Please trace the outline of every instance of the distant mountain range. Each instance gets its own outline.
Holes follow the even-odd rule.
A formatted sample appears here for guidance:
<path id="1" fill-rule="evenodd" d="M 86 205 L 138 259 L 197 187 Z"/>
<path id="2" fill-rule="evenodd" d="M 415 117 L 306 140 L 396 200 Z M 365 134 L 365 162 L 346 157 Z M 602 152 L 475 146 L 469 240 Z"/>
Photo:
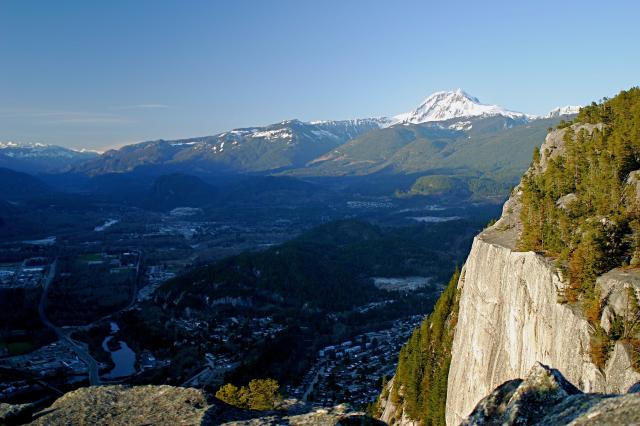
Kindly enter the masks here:
<path id="1" fill-rule="evenodd" d="M 72 166 L 99 156 L 97 152 L 82 150 L 74 150 L 58 146 L 36 143 L 27 143 L 5 142 L 0 142 L 0 167 L 10 168 L 16 170 L 35 173 L 40 172 L 59 172 L 67 169 Z"/>
<path id="2" fill-rule="evenodd" d="M 362 176 L 376 174 L 417 175 L 436 174 L 460 177 L 466 182 L 470 179 L 488 179 L 513 183 L 529 164 L 531 152 L 542 140 L 548 128 L 565 116 L 577 113 L 579 106 L 560 107 L 541 117 L 512 111 L 496 105 L 483 104 L 476 98 L 460 90 L 433 93 L 412 111 L 388 117 L 335 121 L 311 121 L 288 120 L 267 126 L 236 129 L 211 136 L 176 140 L 156 140 L 129 145 L 100 154 L 41 144 L 0 143 L 0 166 L 31 173 L 61 173 L 90 176 L 144 171 L 148 175 L 156 176 L 177 173 L 205 175 L 228 174 L 249 174 L 324 177 Z"/>
<path id="3" fill-rule="evenodd" d="M 92 175 L 106 173 L 131 171 L 140 166 L 163 165 L 193 172 L 274 172 L 303 166 L 308 162 L 334 148 L 366 132 L 379 129 L 382 122 L 375 119 L 328 121 L 306 123 L 298 120 L 289 120 L 264 127 L 245 128 L 233 130 L 212 136 L 170 141 L 162 140 L 140 143 L 109 151 L 91 161 L 76 165 L 72 170 Z"/>
<path id="4" fill-rule="evenodd" d="M 543 140 L 548 128 L 554 125 L 557 119 L 538 119 L 529 121 L 500 115 L 484 117 L 463 117 L 432 123 L 396 125 L 364 134 L 315 159 L 302 168 L 290 171 L 291 174 L 309 176 L 333 176 L 366 175 L 377 173 L 419 173 L 431 170 L 501 172 L 513 169 L 513 178 L 517 177 L 530 161 L 533 148 Z"/>

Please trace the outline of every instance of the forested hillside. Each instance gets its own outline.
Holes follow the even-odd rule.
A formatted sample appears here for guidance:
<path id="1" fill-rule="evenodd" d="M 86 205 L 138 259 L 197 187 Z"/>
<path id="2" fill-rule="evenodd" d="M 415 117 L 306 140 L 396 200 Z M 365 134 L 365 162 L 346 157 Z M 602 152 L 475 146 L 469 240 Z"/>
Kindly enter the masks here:
<path id="1" fill-rule="evenodd" d="M 445 424 L 445 407 L 447 391 L 447 381 L 451 356 L 451 348 L 457 321 L 459 297 L 457 286 L 460 274 L 457 269 L 435 306 L 433 311 L 414 332 L 401 351 L 399 357 L 399 362 L 391 389 L 388 395 L 382 395 L 396 407 L 402 407 L 406 416 L 428 426 Z M 401 413 L 397 411 L 396 420 L 400 417 Z"/>
<path id="2" fill-rule="evenodd" d="M 616 267 L 625 266 L 636 267 L 640 262 L 640 217 L 638 192 L 640 161 L 640 89 L 632 88 L 611 99 L 583 108 L 573 123 L 564 123 L 564 153 L 547 160 L 544 169 L 540 164 L 550 153 L 534 151 L 533 170 L 523 181 L 521 218 L 524 228 L 519 244 L 521 249 L 539 251 L 557 259 L 558 264 L 568 276 L 569 284 L 563 295 L 567 302 L 579 304 L 597 329 L 598 336 L 592 343 L 592 356 L 596 364 L 603 365 L 612 342 L 622 337 L 618 328 L 608 335 L 602 331 L 597 323 L 601 309 L 600 295 L 595 284 L 599 275 Z M 596 125 L 586 128 L 575 124 L 587 124 Z"/>
<path id="3" fill-rule="evenodd" d="M 468 250 L 469 236 L 477 232 L 480 223 L 461 220 L 400 227 L 383 227 L 356 220 L 344 220 L 328 223 L 308 231 L 295 239 L 259 252 L 247 252 L 192 271 L 168 281 L 157 290 L 153 300 L 143 306 L 143 310 L 127 313 L 119 322 L 131 340 L 131 346 L 154 350 L 161 356 L 190 361 L 172 364 L 171 375 L 187 377 L 187 372 L 211 350 L 211 334 L 231 317 L 246 322 L 268 317 L 278 325 L 279 332 L 276 337 L 250 343 L 246 333 L 236 340 L 230 339 L 219 346 L 225 354 L 245 354 L 238 369 L 227 377 L 229 381 L 240 385 L 254 378 L 272 377 L 285 384 L 300 380 L 317 349 L 342 341 L 365 330 L 387 325 L 400 314 L 404 317 L 429 312 L 450 272 Z M 374 286 L 373 277 L 402 277 L 407 276 L 432 277 L 433 284 L 410 292 L 392 292 Z M 180 321 L 201 321 L 203 330 L 187 332 L 179 326 Z M 170 342 L 184 340 L 183 344 L 175 348 Z"/>

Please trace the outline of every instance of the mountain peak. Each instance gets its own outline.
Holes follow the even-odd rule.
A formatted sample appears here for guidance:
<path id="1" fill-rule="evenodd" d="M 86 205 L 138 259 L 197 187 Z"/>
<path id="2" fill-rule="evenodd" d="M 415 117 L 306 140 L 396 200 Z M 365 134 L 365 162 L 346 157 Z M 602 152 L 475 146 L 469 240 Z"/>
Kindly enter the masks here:
<path id="1" fill-rule="evenodd" d="M 565 115 L 570 115 L 577 114 L 582 106 L 572 105 L 568 105 L 561 107 L 557 107 L 548 113 L 544 118 L 552 118 L 559 117 Z"/>
<path id="2" fill-rule="evenodd" d="M 480 105 L 480 101 L 475 97 L 471 95 L 462 89 L 458 88 L 453 91 L 446 92 L 448 91 L 438 92 L 441 93 L 448 94 L 452 94 L 458 97 L 462 97 L 467 99 L 472 102 Z"/>
<path id="3" fill-rule="evenodd" d="M 435 92 L 427 98 L 413 111 L 395 116 L 393 120 L 397 123 L 412 124 L 417 124 L 429 122 L 442 121 L 458 118 L 484 116 L 494 116 L 499 115 L 511 118 L 527 118 L 526 114 L 510 111 L 496 105 L 481 104 L 480 100 L 459 88 L 451 91 L 443 91 Z"/>

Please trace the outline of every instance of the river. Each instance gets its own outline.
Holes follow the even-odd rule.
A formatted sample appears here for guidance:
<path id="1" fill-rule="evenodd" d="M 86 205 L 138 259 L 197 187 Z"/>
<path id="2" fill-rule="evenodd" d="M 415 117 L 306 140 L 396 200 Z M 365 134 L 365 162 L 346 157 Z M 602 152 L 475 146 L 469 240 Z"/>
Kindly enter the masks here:
<path id="1" fill-rule="evenodd" d="M 108 373 L 104 377 L 108 379 L 113 379 L 125 377 L 133 375 L 136 371 L 135 367 L 136 355 L 134 351 L 123 341 L 118 341 L 118 349 L 111 351 L 109 348 L 109 342 L 113 339 L 115 334 L 119 331 L 119 326 L 114 322 L 110 322 L 111 334 L 105 338 L 102 344 L 103 349 L 111 354 L 111 358 L 114 364 L 114 368 Z"/>

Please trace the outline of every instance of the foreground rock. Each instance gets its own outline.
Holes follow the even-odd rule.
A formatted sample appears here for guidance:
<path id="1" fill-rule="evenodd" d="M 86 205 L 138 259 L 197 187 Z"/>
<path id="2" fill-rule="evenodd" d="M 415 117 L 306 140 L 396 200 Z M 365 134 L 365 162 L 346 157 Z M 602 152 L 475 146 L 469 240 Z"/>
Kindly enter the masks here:
<path id="1" fill-rule="evenodd" d="M 37 425 L 65 425 L 69 424 L 114 425 L 199 425 L 202 421 L 209 405 L 204 394 L 200 390 L 167 386 L 141 386 L 129 388 L 122 386 L 103 386 L 82 388 L 66 394 L 54 402 L 51 407 L 41 412 L 42 416 L 37 418 L 32 424 Z"/>
<path id="2" fill-rule="evenodd" d="M 384 425 L 360 412 L 354 412 L 347 404 L 328 408 L 322 408 L 296 402 L 282 405 L 287 409 L 269 412 L 242 410 L 227 405 L 214 398 L 208 398 L 202 390 L 169 386 L 147 386 L 127 387 L 118 385 L 82 388 L 66 394 L 57 400 L 49 407 L 31 416 L 31 412 L 25 413 L 22 406 L 0 405 L 0 424 L 65 425 L 108 425 L 112 426 L 139 425 L 219 425 L 238 426 L 271 425 L 317 426 L 323 425 Z"/>
<path id="3" fill-rule="evenodd" d="M 524 380 L 516 379 L 508 381 L 498 387 L 490 394 L 480 401 L 469 417 L 462 422 L 463 426 L 496 425 L 593 425 L 599 426 L 630 425 L 640 424 L 640 395 L 636 394 L 619 395 L 589 394 L 583 393 L 565 379 L 558 371 L 537 363 Z"/>
<path id="4" fill-rule="evenodd" d="M 32 414 L 35 410 L 34 404 L 21 404 L 11 405 L 13 404 L 0 403 L 0 425 L 9 425 L 22 424 L 30 420 Z"/>
<path id="5" fill-rule="evenodd" d="M 272 413 L 251 419 L 225 422 L 219 424 L 227 426 L 278 426 L 282 425 L 303 426 L 384 426 L 385 423 L 371 418 L 359 412 L 349 412 L 349 407 L 344 405 L 328 408 L 315 408 L 306 413 L 295 414 L 283 413 Z"/>

